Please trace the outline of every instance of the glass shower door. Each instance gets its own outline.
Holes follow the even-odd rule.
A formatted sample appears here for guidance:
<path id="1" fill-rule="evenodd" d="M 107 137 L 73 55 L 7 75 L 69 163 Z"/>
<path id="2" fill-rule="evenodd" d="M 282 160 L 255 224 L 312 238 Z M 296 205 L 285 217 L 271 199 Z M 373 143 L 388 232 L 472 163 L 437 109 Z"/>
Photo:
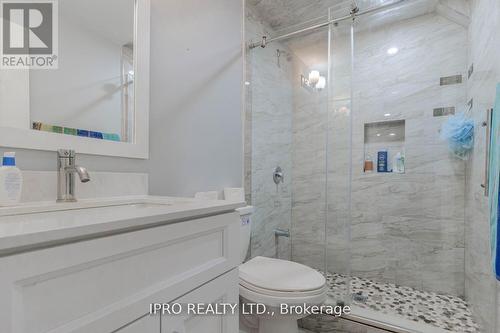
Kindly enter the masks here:
<path id="1" fill-rule="evenodd" d="M 329 286 L 329 297 L 328 302 L 332 304 L 349 304 L 351 299 L 350 286 L 351 258 L 350 229 L 351 199 L 351 174 L 352 170 L 351 155 L 351 146 L 352 96 L 351 92 L 352 54 L 352 23 L 349 19 L 328 26 L 329 57 L 329 75 L 326 154 L 327 158 L 326 187 L 326 211 L 327 215 L 325 232 L 326 238 L 326 275 Z M 329 11 L 330 20 L 334 19 L 335 11 L 333 7 Z"/>
<path id="2" fill-rule="evenodd" d="M 465 191 L 466 181 L 465 162 L 449 153 L 447 143 L 440 138 L 440 128 L 452 115 L 467 111 L 466 75 L 467 65 L 467 28 L 437 12 L 418 12 L 418 8 L 408 4 L 357 17 L 353 24 L 352 45 L 351 153 L 350 182 L 350 261 L 352 306 L 363 309 L 367 317 L 379 321 L 397 323 L 409 329 L 414 325 L 432 325 L 455 332 L 476 331 L 473 317 L 464 300 L 465 292 L 464 258 L 465 254 Z M 335 145 L 348 135 L 336 131 L 330 145 Z M 338 154 L 329 152 L 334 160 Z M 338 191 L 337 186 L 328 193 Z"/>

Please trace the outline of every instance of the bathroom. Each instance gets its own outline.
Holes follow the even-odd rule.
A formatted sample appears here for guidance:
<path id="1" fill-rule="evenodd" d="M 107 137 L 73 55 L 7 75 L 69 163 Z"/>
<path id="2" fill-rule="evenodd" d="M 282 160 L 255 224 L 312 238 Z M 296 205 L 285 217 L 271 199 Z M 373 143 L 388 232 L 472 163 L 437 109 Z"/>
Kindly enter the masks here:
<path id="1" fill-rule="evenodd" d="M 0 332 L 238 333 L 382 333 L 500 333 L 497 317 L 500 313 L 496 237 L 498 197 L 498 149 L 500 93 L 500 3 L 495 0 L 207 0 L 203 1 L 125 0 L 1 0 L 0 154 L 4 156 L 0 180 Z M 318 313 L 276 314 L 286 303 L 303 310 L 322 306 Z M 460 140 L 448 133 L 460 130 Z"/>

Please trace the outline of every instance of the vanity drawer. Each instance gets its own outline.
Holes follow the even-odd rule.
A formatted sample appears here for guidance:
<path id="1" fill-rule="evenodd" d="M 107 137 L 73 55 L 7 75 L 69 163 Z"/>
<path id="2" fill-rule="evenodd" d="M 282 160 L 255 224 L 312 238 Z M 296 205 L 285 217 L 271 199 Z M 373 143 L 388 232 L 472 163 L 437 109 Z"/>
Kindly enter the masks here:
<path id="1" fill-rule="evenodd" d="M 182 222 L 74 243 L 0 258 L 0 294 L 0 331 L 16 333 L 51 332 L 110 332 L 148 313 L 150 302 L 168 302 L 186 293 L 200 285 L 238 266 L 239 216 L 236 212 Z"/>

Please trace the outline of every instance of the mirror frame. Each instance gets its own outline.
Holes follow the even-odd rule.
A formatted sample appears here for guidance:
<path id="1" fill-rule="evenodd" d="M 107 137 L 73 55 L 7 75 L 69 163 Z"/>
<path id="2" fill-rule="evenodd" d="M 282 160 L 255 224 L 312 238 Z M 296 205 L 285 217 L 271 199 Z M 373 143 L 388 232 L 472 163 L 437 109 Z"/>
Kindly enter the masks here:
<path id="1" fill-rule="evenodd" d="M 8 127 L 0 127 L 0 147 L 55 151 L 59 149 L 74 149 L 77 153 L 110 156 L 144 159 L 149 159 L 149 124 L 150 84 L 150 0 L 135 0 L 134 39 L 135 107 L 135 135 L 134 142 L 119 142 L 46 132 Z"/>

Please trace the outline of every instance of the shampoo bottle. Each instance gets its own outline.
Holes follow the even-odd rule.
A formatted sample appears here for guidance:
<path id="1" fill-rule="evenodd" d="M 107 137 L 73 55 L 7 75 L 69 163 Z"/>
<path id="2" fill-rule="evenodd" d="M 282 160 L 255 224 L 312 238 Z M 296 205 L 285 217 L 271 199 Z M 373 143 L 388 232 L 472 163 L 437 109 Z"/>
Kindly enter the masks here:
<path id="1" fill-rule="evenodd" d="M 15 153 L 11 152 L 6 152 L 3 157 L 2 164 L 0 168 L 0 206 L 10 206 L 19 203 L 21 195 L 23 180 L 21 171 L 16 167 L 15 157 Z"/>
<path id="2" fill-rule="evenodd" d="M 398 152 L 394 158 L 393 165 L 393 172 L 403 174 L 401 173 L 405 173 L 405 161 L 404 156 L 402 153 Z"/>
<path id="3" fill-rule="evenodd" d="M 372 159 L 370 155 L 368 155 L 365 157 L 364 168 L 364 172 L 366 173 L 373 172 L 374 168 L 374 164 Z"/>
<path id="4" fill-rule="evenodd" d="M 382 150 L 377 153 L 377 172 L 381 172 L 383 173 L 388 172 L 388 151 L 386 150 Z"/>

